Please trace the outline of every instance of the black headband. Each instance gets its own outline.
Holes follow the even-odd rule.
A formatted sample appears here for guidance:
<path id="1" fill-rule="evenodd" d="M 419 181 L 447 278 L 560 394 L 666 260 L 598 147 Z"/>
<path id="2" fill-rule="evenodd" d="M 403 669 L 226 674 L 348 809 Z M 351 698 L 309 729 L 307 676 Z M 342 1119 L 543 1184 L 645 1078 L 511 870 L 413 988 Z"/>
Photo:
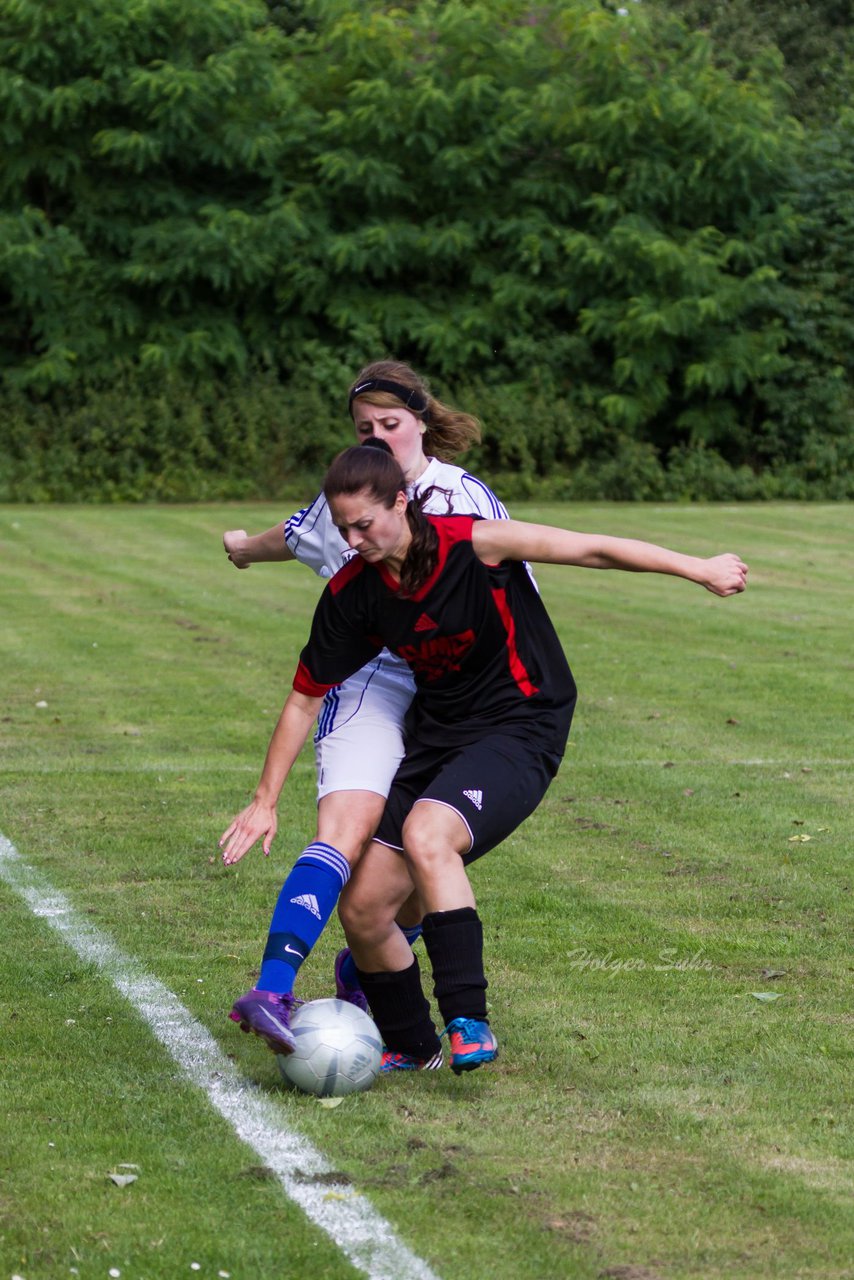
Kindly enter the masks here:
<path id="1" fill-rule="evenodd" d="M 407 409 L 415 413 L 426 413 L 428 406 L 427 401 L 420 391 L 389 380 L 379 379 L 367 379 L 352 388 L 349 398 L 349 407 L 352 417 L 352 403 L 355 398 L 370 391 L 384 391 L 393 395 L 402 401 Z"/>

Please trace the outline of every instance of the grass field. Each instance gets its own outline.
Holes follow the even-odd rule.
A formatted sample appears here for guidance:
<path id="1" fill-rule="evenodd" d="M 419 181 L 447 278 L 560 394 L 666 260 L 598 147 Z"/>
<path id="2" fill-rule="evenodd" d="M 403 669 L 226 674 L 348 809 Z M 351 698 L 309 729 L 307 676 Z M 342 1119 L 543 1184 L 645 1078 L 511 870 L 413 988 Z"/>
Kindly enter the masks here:
<path id="1" fill-rule="evenodd" d="M 502 1047 L 498 1063 L 468 1076 L 390 1077 L 332 1110 L 281 1089 L 274 1058 L 225 1019 L 233 998 L 252 983 L 275 896 L 290 862 L 313 834 L 313 763 L 307 751 L 286 789 L 272 858 L 254 852 L 228 872 L 217 859 L 217 837 L 253 789 L 320 584 L 297 564 L 234 571 L 219 548 L 224 527 L 266 528 L 280 513 L 266 506 L 191 508 L 0 507 L 0 658 L 2 665 L 0 829 L 25 862 L 184 1003 L 282 1120 L 322 1151 L 340 1176 L 327 1194 L 333 1205 L 343 1183 L 362 1193 L 441 1280 L 585 1280 L 852 1276 L 852 865 L 852 512 L 850 507 L 517 507 L 519 517 L 647 538 L 696 553 L 736 549 L 752 567 L 746 595 L 722 601 L 678 580 L 543 567 L 537 576 L 579 682 L 580 701 L 565 764 L 538 814 L 471 872 L 485 928 L 491 1016 Z M 236 1280 L 346 1280 L 359 1274 L 187 1078 L 97 965 L 82 962 L 1 878 L 3 1062 L 0 1103 L 0 1278 L 229 1276 Z M 327 995 L 340 927 L 332 924 L 301 975 L 302 996 Z M 120 1188 L 109 1177 L 134 1164 L 137 1181 Z"/>

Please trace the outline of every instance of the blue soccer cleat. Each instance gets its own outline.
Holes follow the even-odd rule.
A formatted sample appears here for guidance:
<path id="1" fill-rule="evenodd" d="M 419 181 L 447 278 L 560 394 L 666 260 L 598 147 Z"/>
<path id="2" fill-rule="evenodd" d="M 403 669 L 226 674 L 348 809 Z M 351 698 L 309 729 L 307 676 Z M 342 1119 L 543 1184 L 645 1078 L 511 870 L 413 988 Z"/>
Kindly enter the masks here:
<path id="1" fill-rule="evenodd" d="M 498 1046 L 496 1038 L 487 1022 L 474 1019 L 459 1017 L 451 1022 L 442 1034 L 448 1036 L 450 1047 L 450 1067 L 455 1074 L 475 1069 L 496 1059 L 498 1055 Z"/>

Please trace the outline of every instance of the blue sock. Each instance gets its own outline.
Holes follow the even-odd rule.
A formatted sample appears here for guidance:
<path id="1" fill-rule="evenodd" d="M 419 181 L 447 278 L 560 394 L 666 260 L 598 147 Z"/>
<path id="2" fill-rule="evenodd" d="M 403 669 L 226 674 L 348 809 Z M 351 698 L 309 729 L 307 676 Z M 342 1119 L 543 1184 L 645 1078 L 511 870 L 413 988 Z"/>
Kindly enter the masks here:
<path id="1" fill-rule="evenodd" d="M 340 968 L 339 975 L 347 988 L 360 988 L 360 983 L 352 954 L 349 950 Z M 423 931 L 422 924 L 410 927 L 400 928 L 410 946 L 413 946 Z"/>
<path id="2" fill-rule="evenodd" d="M 298 969 L 313 947 L 335 908 L 340 893 L 350 876 L 350 867 L 344 856 L 330 845 L 316 840 L 301 854 L 284 883 L 274 910 L 260 972 L 256 985 L 259 989 L 288 994 L 292 990 Z"/>

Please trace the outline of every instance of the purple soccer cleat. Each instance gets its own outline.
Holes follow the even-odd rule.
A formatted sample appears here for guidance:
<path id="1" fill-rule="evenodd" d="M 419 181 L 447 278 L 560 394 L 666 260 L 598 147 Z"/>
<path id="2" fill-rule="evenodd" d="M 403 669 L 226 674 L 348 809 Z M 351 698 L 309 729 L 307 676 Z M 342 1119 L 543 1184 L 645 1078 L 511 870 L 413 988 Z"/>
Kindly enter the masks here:
<path id="1" fill-rule="evenodd" d="M 342 976 L 342 969 L 345 963 L 349 958 L 351 953 L 349 948 L 344 948 L 336 955 L 334 970 L 336 993 L 337 998 L 356 1007 L 370 1015 L 370 1010 L 364 993 L 358 985 L 348 985 Z"/>
<path id="2" fill-rule="evenodd" d="M 253 988 L 236 1001 L 229 1015 L 230 1019 L 238 1023 L 244 1032 L 251 1032 L 263 1039 L 275 1054 L 289 1055 L 295 1048 L 295 1039 L 290 1027 L 290 1016 L 300 1002 L 291 993 L 279 993 Z"/>

